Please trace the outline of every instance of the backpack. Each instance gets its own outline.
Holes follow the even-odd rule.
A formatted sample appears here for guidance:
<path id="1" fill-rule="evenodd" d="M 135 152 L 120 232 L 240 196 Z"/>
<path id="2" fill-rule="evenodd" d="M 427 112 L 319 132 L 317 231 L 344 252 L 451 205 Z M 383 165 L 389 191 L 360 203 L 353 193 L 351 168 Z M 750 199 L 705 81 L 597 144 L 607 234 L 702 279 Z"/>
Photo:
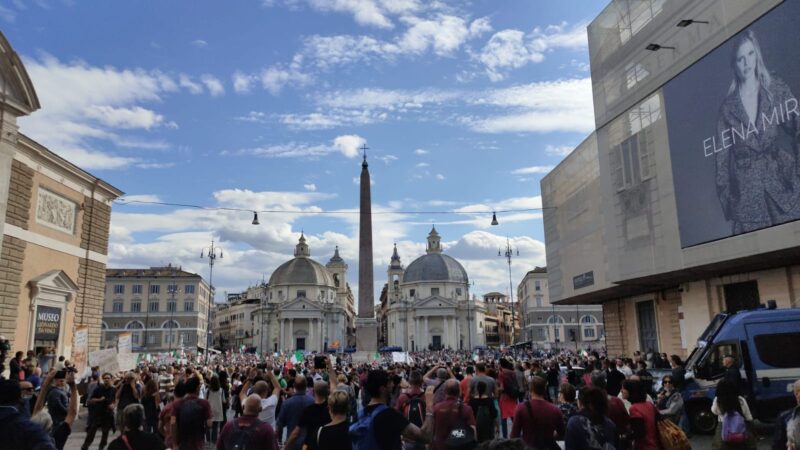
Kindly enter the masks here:
<path id="1" fill-rule="evenodd" d="M 354 423 L 349 428 L 349 432 L 354 450 L 381 450 L 377 442 L 375 435 L 373 423 L 376 416 L 388 408 L 385 404 L 378 404 L 369 415 L 364 414 Z"/>
<path id="2" fill-rule="evenodd" d="M 518 384 L 516 374 L 512 371 L 506 372 L 503 381 L 503 390 L 506 395 L 513 399 L 517 400 L 523 397 L 523 393 L 522 393 Z"/>
<path id="3" fill-rule="evenodd" d="M 447 449 L 454 450 L 473 450 L 476 446 L 475 437 L 473 431 L 463 417 L 463 404 L 460 400 L 458 403 L 458 408 L 455 412 L 457 413 L 457 425 L 449 432 L 445 442 Z M 454 411 L 450 410 L 451 414 Z"/>
<path id="4" fill-rule="evenodd" d="M 418 427 L 422 427 L 424 420 L 426 405 L 421 393 L 413 396 L 409 396 L 403 412 L 405 418 Z"/>
<path id="5" fill-rule="evenodd" d="M 494 425 L 495 421 L 490 409 L 494 407 L 487 404 L 482 404 L 477 407 L 476 416 L 476 423 L 477 437 L 479 442 L 483 442 L 494 438 Z"/>
<path id="6" fill-rule="evenodd" d="M 663 450 L 691 450 L 692 447 L 687 436 L 682 429 L 669 419 L 658 414 L 656 425 L 659 441 Z"/>
<path id="7" fill-rule="evenodd" d="M 731 411 L 726 413 L 723 417 L 721 437 L 723 442 L 735 444 L 744 443 L 747 439 L 747 430 L 744 417 L 738 411 Z"/>
<path id="8" fill-rule="evenodd" d="M 251 438 L 252 432 L 264 423 L 256 418 L 251 425 L 247 427 L 239 427 L 239 420 L 233 420 L 233 431 L 225 438 L 225 448 L 232 450 L 251 450 L 249 445 Z"/>

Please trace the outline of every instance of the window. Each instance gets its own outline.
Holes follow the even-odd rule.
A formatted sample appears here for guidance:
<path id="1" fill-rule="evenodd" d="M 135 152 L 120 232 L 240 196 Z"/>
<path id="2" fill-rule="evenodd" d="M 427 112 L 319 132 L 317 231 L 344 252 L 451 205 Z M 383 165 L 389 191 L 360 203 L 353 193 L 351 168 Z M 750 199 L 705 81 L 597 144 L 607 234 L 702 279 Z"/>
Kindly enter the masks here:
<path id="1" fill-rule="evenodd" d="M 159 310 L 159 302 L 157 301 L 152 301 L 150 302 L 149 303 L 149 312 L 158 312 Z"/>
<path id="2" fill-rule="evenodd" d="M 167 293 L 171 294 L 178 293 L 178 288 L 177 284 L 169 284 L 171 285 L 167 285 Z"/>
<path id="3" fill-rule="evenodd" d="M 142 285 L 133 285 L 132 288 L 132 293 L 135 294 L 142 294 Z"/>
<path id="4" fill-rule="evenodd" d="M 194 302 L 189 300 L 188 300 L 184 302 L 184 311 L 187 312 L 192 312 L 194 309 Z"/>
<path id="5" fill-rule="evenodd" d="M 169 301 L 167 304 L 167 312 L 175 312 L 176 310 L 176 302 L 174 301 Z"/>
<path id="6" fill-rule="evenodd" d="M 541 281 L 539 280 L 535 280 L 535 291 L 541 291 Z"/>
<path id="7" fill-rule="evenodd" d="M 410 289 L 410 291 L 409 296 L 411 297 L 415 297 L 415 289 Z"/>
<path id="8" fill-rule="evenodd" d="M 431 296 L 435 296 L 439 295 L 439 288 L 431 288 Z"/>
<path id="9" fill-rule="evenodd" d="M 141 312 L 141 302 L 132 302 L 131 305 L 131 312 L 135 312 L 136 313 Z"/>
<path id="10" fill-rule="evenodd" d="M 114 302 L 113 305 L 113 312 L 115 313 L 119 313 L 123 312 L 123 303 L 121 302 Z"/>
<path id="11" fill-rule="evenodd" d="M 721 377 L 726 370 L 723 364 L 723 360 L 725 356 L 733 356 L 737 364 L 739 364 L 741 359 L 738 354 L 738 346 L 734 343 L 719 343 L 710 350 L 703 365 L 708 367 L 708 374 L 710 379 Z"/>
<path id="12" fill-rule="evenodd" d="M 150 344 L 156 344 L 158 340 L 158 336 L 155 334 L 149 334 L 147 339 L 147 343 Z"/>
<path id="13" fill-rule="evenodd" d="M 297 297 L 300 298 L 306 298 L 306 291 L 304 290 L 298 290 L 297 293 Z"/>
<path id="14" fill-rule="evenodd" d="M 781 333 L 779 334 L 772 334 L 758 335 L 754 337 L 755 346 L 759 357 L 766 364 L 778 368 L 793 368 L 800 367 L 800 352 L 796 351 L 787 351 L 787 349 L 797 349 L 800 344 L 800 333 Z"/>
<path id="15" fill-rule="evenodd" d="M 594 338 L 595 336 L 595 331 L 594 327 L 587 327 L 583 329 L 583 337 L 586 338 Z"/>
<path id="16" fill-rule="evenodd" d="M 195 286 L 191 284 L 187 284 L 184 288 L 184 293 L 189 294 L 194 294 L 195 292 Z"/>
<path id="17" fill-rule="evenodd" d="M 460 288 L 456 288 L 456 294 L 457 296 L 461 296 L 462 294 L 462 289 Z"/>
<path id="18" fill-rule="evenodd" d="M 131 336 L 131 343 L 138 346 L 139 344 L 139 340 L 140 338 L 139 333 L 132 333 Z"/>
<path id="19" fill-rule="evenodd" d="M 114 294 L 124 294 L 125 290 L 125 286 L 120 284 L 116 285 L 114 285 Z"/>
<path id="20" fill-rule="evenodd" d="M 542 296 L 540 295 L 536 295 L 535 299 L 536 301 L 536 305 L 537 307 L 541 307 L 542 305 Z"/>
<path id="21" fill-rule="evenodd" d="M 160 294 L 160 285 L 156 285 L 158 284 L 154 285 L 151 285 L 150 288 L 150 294 Z"/>

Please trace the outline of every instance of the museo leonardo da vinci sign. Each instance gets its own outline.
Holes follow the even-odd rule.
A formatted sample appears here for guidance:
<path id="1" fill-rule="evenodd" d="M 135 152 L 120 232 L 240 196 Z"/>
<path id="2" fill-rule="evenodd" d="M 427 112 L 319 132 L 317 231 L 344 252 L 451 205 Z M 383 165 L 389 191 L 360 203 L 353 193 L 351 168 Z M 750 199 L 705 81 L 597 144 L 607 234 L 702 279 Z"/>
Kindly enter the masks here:
<path id="1" fill-rule="evenodd" d="M 796 40 L 797 25 L 800 21 L 800 1 L 787 1 L 778 6 L 735 35 L 670 81 L 663 87 L 681 242 L 683 248 L 758 230 L 800 219 L 800 108 L 797 95 L 800 91 L 800 48 Z"/>
<path id="2" fill-rule="evenodd" d="M 58 339 L 59 335 L 62 310 L 59 308 L 43 306 L 37 306 L 36 315 L 34 337 L 35 340 L 48 341 L 54 341 Z"/>

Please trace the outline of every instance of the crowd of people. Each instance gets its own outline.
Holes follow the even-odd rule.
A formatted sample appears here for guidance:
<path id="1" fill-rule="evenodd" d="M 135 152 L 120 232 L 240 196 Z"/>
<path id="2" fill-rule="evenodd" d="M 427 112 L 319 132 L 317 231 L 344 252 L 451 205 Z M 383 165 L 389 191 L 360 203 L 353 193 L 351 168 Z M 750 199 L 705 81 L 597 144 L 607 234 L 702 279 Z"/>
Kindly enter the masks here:
<path id="1" fill-rule="evenodd" d="M 76 421 L 79 401 L 88 409 L 87 428 L 81 449 L 142 450 L 158 449 L 277 450 L 377 449 L 390 450 L 505 448 L 592 450 L 626 449 L 659 450 L 659 421 L 669 421 L 689 432 L 680 389 L 686 375 L 679 356 L 635 353 L 632 358 L 611 358 L 599 351 L 584 353 L 520 350 L 468 352 L 444 350 L 409 353 L 403 362 L 394 362 L 390 353 L 372 361 L 354 361 L 351 355 L 307 355 L 299 361 L 284 355 L 220 354 L 206 362 L 195 360 L 141 362 L 132 372 L 102 373 L 95 367 L 84 380 L 77 380 L 74 368 L 61 357 L 46 373 L 29 357 L 17 352 L 6 379 L 0 380 L 0 436 L 7 449 L 63 449 Z M 714 448 L 755 448 L 752 417 L 734 369 L 718 385 L 711 411 L 720 418 Z M 800 406 L 781 416 L 777 426 L 774 449 L 795 449 L 800 427 Z M 672 369 L 656 384 L 651 369 Z M 800 381 L 795 384 L 795 395 L 800 405 Z"/>

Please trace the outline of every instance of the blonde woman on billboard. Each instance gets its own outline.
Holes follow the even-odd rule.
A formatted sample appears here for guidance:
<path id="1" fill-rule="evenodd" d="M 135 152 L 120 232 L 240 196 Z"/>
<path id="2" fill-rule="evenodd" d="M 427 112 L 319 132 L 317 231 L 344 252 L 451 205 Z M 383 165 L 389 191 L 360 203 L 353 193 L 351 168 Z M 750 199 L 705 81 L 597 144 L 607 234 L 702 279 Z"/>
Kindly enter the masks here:
<path id="1" fill-rule="evenodd" d="M 770 74 L 764 62 L 759 42 L 752 30 L 747 30 L 734 39 L 731 63 L 733 78 L 727 95 L 720 108 L 715 146 L 717 192 L 726 219 L 732 222 L 733 234 L 748 232 L 800 218 L 800 179 L 797 168 L 800 133 L 800 113 L 797 100 L 784 82 Z"/>

